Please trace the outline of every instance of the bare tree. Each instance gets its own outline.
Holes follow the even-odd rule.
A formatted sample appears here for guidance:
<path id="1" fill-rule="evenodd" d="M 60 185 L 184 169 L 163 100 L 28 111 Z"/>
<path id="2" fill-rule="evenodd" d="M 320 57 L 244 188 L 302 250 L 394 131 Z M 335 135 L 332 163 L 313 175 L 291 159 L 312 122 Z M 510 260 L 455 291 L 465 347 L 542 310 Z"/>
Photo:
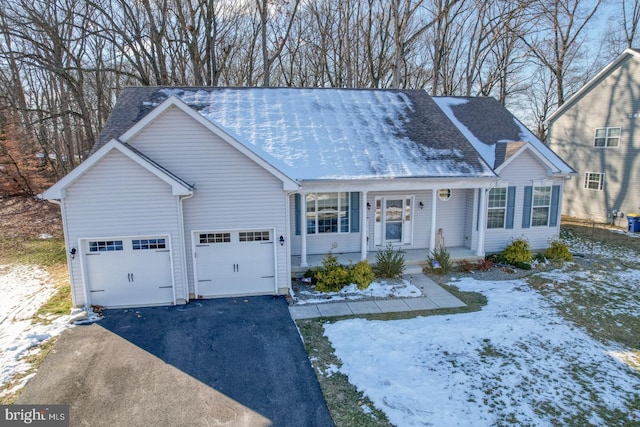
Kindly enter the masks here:
<path id="1" fill-rule="evenodd" d="M 260 29 L 262 46 L 263 86 L 270 86 L 271 66 L 281 53 L 289 38 L 291 29 L 294 23 L 300 0 L 294 0 L 292 6 L 289 6 L 288 1 L 282 0 L 255 0 L 260 19 Z"/>
<path id="2" fill-rule="evenodd" d="M 565 85 L 572 66 L 580 55 L 580 47 L 584 30 L 597 11 L 603 0 L 596 0 L 592 2 L 588 0 L 540 0 L 529 5 L 532 25 L 526 33 L 521 33 L 521 38 L 537 61 L 549 69 L 555 81 L 556 91 L 556 102 L 558 106 L 564 104 L 566 93 Z"/>

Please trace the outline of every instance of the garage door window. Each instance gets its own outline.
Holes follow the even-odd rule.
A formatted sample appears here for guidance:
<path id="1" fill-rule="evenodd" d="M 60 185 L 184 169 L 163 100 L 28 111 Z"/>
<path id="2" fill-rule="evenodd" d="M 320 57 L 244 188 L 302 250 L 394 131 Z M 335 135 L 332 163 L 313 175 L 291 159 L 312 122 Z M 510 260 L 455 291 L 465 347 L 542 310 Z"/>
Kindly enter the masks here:
<path id="1" fill-rule="evenodd" d="M 140 239 L 138 240 L 133 240 L 132 243 L 133 250 L 140 250 L 161 249 L 166 249 L 166 243 L 165 239 Z"/>
<path id="2" fill-rule="evenodd" d="M 230 233 L 203 233 L 199 235 L 199 240 L 200 244 L 221 243 L 227 243 L 231 241 Z"/>
<path id="3" fill-rule="evenodd" d="M 267 241 L 270 241 L 270 231 L 248 231 L 246 232 L 239 232 L 239 241 L 242 242 Z"/>
<path id="4" fill-rule="evenodd" d="M 89 252 L 96 252 L 117 251 L 123 251 L 123 240 L 115 240 L 113 241 L 89 241 Z"/>

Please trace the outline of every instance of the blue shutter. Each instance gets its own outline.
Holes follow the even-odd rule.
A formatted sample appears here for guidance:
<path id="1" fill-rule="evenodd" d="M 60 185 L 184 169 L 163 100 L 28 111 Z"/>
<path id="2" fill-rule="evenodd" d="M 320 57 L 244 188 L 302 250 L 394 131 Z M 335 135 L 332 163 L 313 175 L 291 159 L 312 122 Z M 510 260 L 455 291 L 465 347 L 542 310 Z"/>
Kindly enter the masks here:
<path id="1" fill-rule="evenodd" d="M 301 212 L 301 195 L 297 193 L 295 194 L 294 195 L 294 202 L 295 208 L 294 206 L 295 220 L 294 218 L 295 226 L 295 234 L 300 236 L 301 232 L 300 216 Z"/>
<path id="2" fill-rule="evenodd" d="M 507 190 L 507 197 L 506 218 L 506 222 L 505 229 L 514 229 L 514 220 L 515 200 L 516 186 L 509 186 Z"/>
<path id="3" fill-rule="evenodd" d="M 531 224 L 532 197 L 532 192 L 533 186 L 525 186 L 524 191 L 523 217 L 522 220 L 522 228 L 530 228 Z"/>
<path id="4" fill-rule="evenodd" d="M 360 192 L 350 192 L 350 222 L 351 232 L 359 232 L 360 216 Z"/>
<path id="5" fill-rule="evenodd" d="M 550 208 L 550 212 L 549 227 L 553 227 L 557 226 L 558 222 L 558 210 L 559 206 L 560 186 L 555 184 L 552 188 L 551 204 Z"/>

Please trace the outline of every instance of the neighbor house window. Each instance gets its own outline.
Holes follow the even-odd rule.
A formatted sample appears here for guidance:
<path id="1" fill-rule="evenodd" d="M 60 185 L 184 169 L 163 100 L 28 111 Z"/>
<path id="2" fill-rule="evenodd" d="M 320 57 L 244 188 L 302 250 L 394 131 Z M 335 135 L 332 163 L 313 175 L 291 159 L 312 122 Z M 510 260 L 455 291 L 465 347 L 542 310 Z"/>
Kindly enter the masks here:
<path id="1" fill-rule="evenodd" d="M 533 189 L 532 212 L 532 220 L 531 222 L 532 226 L 547 226 L 549 222 L 549 216 L 551 201 L 552 186 L 535 186 Z"/>
<path id="2" fill-rule="evenodd" d="M 306 216 L 307 234 L 328 233 L 345 233 L 349 232 L 349 202 L 350 198 L 348 192 L 337 192 L 335 193 L 311 193 L 306 195 Z"/>
<path id="3" fill-rule="evenodd" d="M 606 127 L 604 128 L 596 128 L 595 133 L 595 138 L 594 147 L 618 147 L 621 133 L 621 127 Z"/>
<path id="4" fill-rule="evenodd" d="M 604 178 L 604 173 L 597 173 L 587 172 L 585 175 L 584 188 L 586 189 L 599 190 L 603 190 Z"/>
<path id="5" fill-rule="evenodd" d="M 507 188 L 493 188 L 489 191 L 488 198 L 488 206 L 487 227 L 488 229 L 497 228 L 504 228 L 505 224 L 507 201 Z"/>

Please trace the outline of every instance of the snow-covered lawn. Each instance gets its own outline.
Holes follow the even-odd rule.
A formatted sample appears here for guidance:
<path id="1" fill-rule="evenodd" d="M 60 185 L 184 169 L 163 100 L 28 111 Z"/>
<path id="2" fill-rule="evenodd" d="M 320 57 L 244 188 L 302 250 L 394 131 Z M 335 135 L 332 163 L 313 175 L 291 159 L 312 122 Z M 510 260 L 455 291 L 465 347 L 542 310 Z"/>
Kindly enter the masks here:
<path id="1" fill-rule="evenodd" d="M 19 265 L 0 265 L 0 323 L 0 388 L 11 381 L 15 375 L 24 373 L 31 367 L 23 358 L 38 352 L 40 344 L 57 335 L 70 326 L 70 316 L 63 316 L 51 319 L 50 324 L 33 323 L 32 318 L 39 308 L 43 304 L 53 296 L 56 290 L 52 279 L 45 270 L 37 266 Z M 0 392 L 0 396 L 13 392 L 23 386 L 34 373 L 22 378 L 13 388 Z"/>
<path id="2" fill-rule="evenodd" d="M 618 344 L 605 345 L 560 316 L 556 308 L 567 296 L 560 291 L 548 298 L 528 285 L 526 279 L 494 282 L 463 278 L 450 282 L 462 290 L 478 292 L 487 296 L 488 303 L 480 312 L 389 321 L 373 321 L 354 319 L 324 324 L 324 330 L 342 364 L 337 370 L 348 376 L 350 382 L 370 398 L 376 407 L 386 413 L 391 423 L 398 426 L 433 425 L 439 426 L 496 425 L 619 425 L 623 423 L 640 425 L 640 375 L 630 367 L 634 353 Z M 605 281 L 601 281 L 598 274 L 568 267 L 561 270 L 540 275 L 550 289 L 562 289 L 562 283 L 577 282 L 595 292 L 615 292 L 623 295 L 635 292 L 629 301 L 613 298 L 605 310 L 617 310 L 638 317 L 638 290 L 640 271 L 623 268 L 607 271 Z M 630 262 L 636 255 L 599 248 L 597 253 Z"/>

